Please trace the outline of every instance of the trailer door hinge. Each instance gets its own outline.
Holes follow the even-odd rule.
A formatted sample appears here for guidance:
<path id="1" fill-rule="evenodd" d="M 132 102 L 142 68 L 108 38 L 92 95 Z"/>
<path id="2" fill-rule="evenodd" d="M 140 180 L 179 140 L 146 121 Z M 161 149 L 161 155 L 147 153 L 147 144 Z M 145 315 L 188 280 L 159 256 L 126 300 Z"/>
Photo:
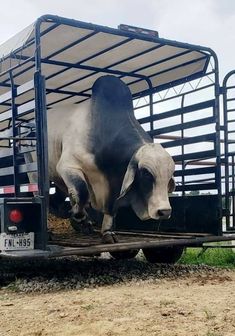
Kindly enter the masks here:
<path id="1" fill-rule="evenodd" d="M 226 88 L 222 86 L 220 87 L 219 88 L 219 94 L 221 94 L 221 95 L 225 93 L 226 93 Z"/>

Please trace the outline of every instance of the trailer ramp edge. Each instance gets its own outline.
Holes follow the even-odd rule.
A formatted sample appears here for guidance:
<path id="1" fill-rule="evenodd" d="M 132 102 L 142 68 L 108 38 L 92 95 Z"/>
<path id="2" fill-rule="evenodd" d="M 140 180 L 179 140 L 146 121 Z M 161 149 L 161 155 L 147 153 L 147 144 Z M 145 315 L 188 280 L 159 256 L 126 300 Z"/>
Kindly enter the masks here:
<path id="1" fill-rule="evenodd" d="M 152 239 L 147 241 L 145 240 L 130 242 L 125 242 L 113 244 L 99 244 L 91 246 L 79 247 L 72 247 L 68 246 L 56 245 L 52 244 L 47 246 L 47 250 L 41 250 L 11 251 L 4 251 L 0 253 L 0 257 L 7 258 L 26 259 L 47 258 L 51 258 L 71 256 L 93 256 L 105 252 L 110 252 L 125 251 L 133 249 L 152 248 L 160 247 L 159 248 L 179 246 L 188 247 L 203 247 L 203 244 L 212 242 L 229 241 L 235 240 L 235 234 L 227 236 L 214 236 L 200 237 L 180 238 Z"/>

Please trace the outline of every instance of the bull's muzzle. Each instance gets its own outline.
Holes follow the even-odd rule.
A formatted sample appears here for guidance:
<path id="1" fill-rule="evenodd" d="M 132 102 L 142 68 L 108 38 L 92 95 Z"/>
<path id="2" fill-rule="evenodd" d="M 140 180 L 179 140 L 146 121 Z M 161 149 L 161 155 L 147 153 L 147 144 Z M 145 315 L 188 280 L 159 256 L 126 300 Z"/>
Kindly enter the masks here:
<path id="1" fill-rule="evenodd" d="M 159 219 L 169 219 L 171 215 L 172 209 L 159 209 L 157 212 L 157 217 L 159 217 Z"/>

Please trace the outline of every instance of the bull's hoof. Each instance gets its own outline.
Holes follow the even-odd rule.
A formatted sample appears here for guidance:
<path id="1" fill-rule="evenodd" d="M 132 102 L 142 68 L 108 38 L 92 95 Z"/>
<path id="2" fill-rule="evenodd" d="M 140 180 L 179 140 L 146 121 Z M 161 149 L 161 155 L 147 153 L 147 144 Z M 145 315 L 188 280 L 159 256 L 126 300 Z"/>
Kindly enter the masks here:
<path id="1" fill-rule="evenodd" d="M 81 233 L 85 235 L 93 235 L 95 232 L 92 221 L 88 220 L 84 221 L 81 225 Z"/>
<path id="2" fill-rule="evenodd" d="M 107 231 L 103 233 L 102 238 L 102 243 L 109 244 L 118 243 L 118 239 L 115 233 L 111 231 Z"/>
<path id="3" fill-rule="evenodd" d="M 75 216 L 71 216 L 73 217 L 70 217 L 70 223 L 73 228 L 75 231 L 80 233 L 84 235 L 91 235 L 95 233 L 95 230 L 94 230 L 92 221 L 88 220 L 88 218 L 86 217 L 80 218 L 76 218 Z"/>

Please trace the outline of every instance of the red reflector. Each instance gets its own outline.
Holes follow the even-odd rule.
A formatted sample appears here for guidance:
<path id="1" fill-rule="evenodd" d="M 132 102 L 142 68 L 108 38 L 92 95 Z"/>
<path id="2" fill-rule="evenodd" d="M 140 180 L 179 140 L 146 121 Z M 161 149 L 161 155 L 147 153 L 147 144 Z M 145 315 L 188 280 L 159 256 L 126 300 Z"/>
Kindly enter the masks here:
<path id="1" fill-rule="evenodd" d="M 9 214 L 9 218 L 11 222 L 12 220 L 12 222 L 18 224 L 16 223 L 20 223 L 23 219 L 23 216 L 21 211 L 17 209 L 13 209 L 15 210 L 11 210 Z"/>

